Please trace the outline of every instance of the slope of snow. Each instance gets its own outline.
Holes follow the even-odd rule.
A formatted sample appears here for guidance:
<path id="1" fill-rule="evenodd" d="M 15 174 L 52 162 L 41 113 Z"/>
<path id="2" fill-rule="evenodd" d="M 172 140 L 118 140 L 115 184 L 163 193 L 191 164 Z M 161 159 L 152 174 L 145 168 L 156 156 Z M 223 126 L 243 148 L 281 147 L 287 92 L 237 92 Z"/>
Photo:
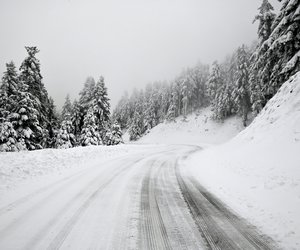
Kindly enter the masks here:
<path id="1" fill-rule="evenodd" d="M 194 155 L 186 163 L 191 174 L 196 177 L 203 186 L 216 195 L 233 209 L 271 236 L 285 249 L 300 249 L 300 130 L 300 72 L 283 85 L 280 90 L 269 102 L 260 114 L 250 126 L 229 142 L 222 145 L 210 148 Z"/>
<path id="2" fill-rule="evenodd" d="M 233 137 L 240 132 L 243 128 L 241 119 L 237 117 L 232 117 L 228 119 L 223 123 L 214 121 L 215 120 L 211 119 L 212 115 L 210 108 L 206 108 L 198 111 L 197 113 L 189 115 L 185 121 L 184 121 L 182 117 L 177 118 L 175 122 L 167 122 L 160 124 L 155 127 L 146 135 L 137 142 L 145 144 L 150 143 L 175 144 L 199 144 L 203 145 L 210 144 L 219 144 L 224 142 L 228 140 Z"/>

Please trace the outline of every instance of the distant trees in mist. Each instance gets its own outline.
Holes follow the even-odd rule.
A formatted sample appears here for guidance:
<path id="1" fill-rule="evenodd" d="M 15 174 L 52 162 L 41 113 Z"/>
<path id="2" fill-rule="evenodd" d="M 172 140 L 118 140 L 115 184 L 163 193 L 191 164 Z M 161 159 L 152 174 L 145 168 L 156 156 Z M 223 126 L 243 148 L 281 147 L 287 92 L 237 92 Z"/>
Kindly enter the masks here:
<path id="1" fill-rule="evenodd" d="M 130 96 L 126 93 L 122 97 L 113 113 L 113 119 L 117 120 L 122 129 L 128 129 L 131 140 L 136 140 L 159 123 L 165 121 L 174 121 L 176 117 L 183 115 L 184 120 L 186 113 L 192 113 L 202 107 L 211 106 L 213 111 L 213 118 L 222 121 L 228 117 L 237 114 L 242 116 L 243 124 L 247 125 L 248 114 L 252 111 L 256 116 L 266 104 L 276 93 L 282 84 L 292 75 L 300 70 L 300 0 L 287 0 L 283 2 L 280 12 L 276 15 L 272 6 L 267 0 L 263 0 L 258 14 L 253 20 L 258 22 L 258 44 L 254 47 L 241 46 L 229 56 L 220 63 L 216 61 L 211 66 L 204 64 L 199 64 L 185 70 L 169 83 L 159 82 L 148 84 L 144 90 L 135 90 Z"/>

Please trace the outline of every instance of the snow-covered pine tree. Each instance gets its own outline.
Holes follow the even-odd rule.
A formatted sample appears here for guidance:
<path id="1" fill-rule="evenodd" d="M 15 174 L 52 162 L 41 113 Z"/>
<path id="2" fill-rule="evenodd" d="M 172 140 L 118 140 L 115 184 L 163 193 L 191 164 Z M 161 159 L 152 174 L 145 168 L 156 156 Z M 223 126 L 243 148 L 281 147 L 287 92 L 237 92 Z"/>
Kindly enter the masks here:
<path id="1" fill-rule="evenodd" d="M 22 63 L 20 67 L 20 79 L 23 83 L 27 85 L 28 87 L 27 91 L 37 98 L 41 105 L 40 106 L 40 110 L 38 110 L 40 113 L 39 118 L 40 122 L 44 123 L 47 118 L 46 117 L 46 104 L 48 101 L 48 95 L 46 90 L 42 81 L 42 76 L 40 70 L 40 63 L 38 59 L 36 58 L 36 54 L 40 51 L 35 47 L 25 47 L 26 51 L 27 51 L 28 55 Z"/>
<path id="2" fill-rule="evenodd" d="M 11 152 L 23 150 L 26 150 L 26 146 L 23 140 L 18 140 L 18 135 L 14 128 L 12 123 L 8 121 L 3 121 L 1 122 L 0 123 L 0 152 Z"/>
<path id="3" fill-rule="evenodd" d="M 80 95 L 78 103 L 73 105 L 74 107 L 74 111 L 72 114 L 72 123 L 74 127 L 75 133 L 75 135 L 80 142 L 81 132 L 83 127 L 84 121 L 85 115 L 86 117 L 87 111 L 92 107 L 93 109 L 95 87 L 96 83 L 93 77 L 88 77 L 85 82 L 84 85 L 83 89 L 80 91 L 79 95 Z"/>
<path id="4" fill-rule="evenodd" d="M 71 115 L 73 112 L 73 108 L 70 98 L 69 94 L 68 94 L 65 99 L 65 102 L 62 108 L 61 119 L 64 120 L 69 120 L 71 119 Z"/>
<path id="5" fill-rule="evenodd" d="M 83 124 L 83 118 L 84 118 L 81 111 L 82 109 L 82 108 L 77 100 L 74 100 L 72 107 L 71 119 L 72 125 L 74 129 L 74 135 L 76 139 L 76 141 L 78 141 L 80 137 L 81 128 Z"/>
<path id="6" fill-rule="evenodd" d="M 166 120 L 169 121 L 175 122 L 175 118 L 178 117 L 178 106 L 177 108 L 178 100 L 178 94 L 174 85 L 175 84 L 171 84 L 170 87 L 170 91 L 171 93 L 169 97 L 170 98 L 168 102 L 169 102 L 169 105 L 166 116 Z"/>
<path id="7" fill-rule="evenodd" d="M 236 104 L 238 108 L 238 113 L 242 114 L 243 120 L 243 125 L 246 126 L 247 124 L 247 119 L 249 111 L 251 110 L 249 84 L 249 56 L 244 45 L 243 45 L 238 49 L 237 54 L 237 66 L 236 79 L 236 83 L 233 90 L 233 99 Z"/>
<path id="8" fill-rule="evenodd" d="M 141 128 L 140 121 L 140 116 L 139 114 L 135 114 L 135 116 L 134 116 L 130 127 L 129 128 L 129 139 L 132 141 L 138 140 L 142 135 L 142 132 L 140 126 Z"/>
<path id="9" fill-rule="evenodd" d="M 216 103 L 214 107 L 214 112 L 215 118 L 222 121 L 233 113 L 233 107 L 232 92 L 232 88 L 229 82 L 228 84 L 223 85 L 218 94 L 216 98 Z"/>
<path id="10" fill-rule="evenodd" d="M 149 84 L 146 86 L 145 93 L 145 97 L 143 105 L 144 115 L 144 127 L 145 133 L 148 133 L 151 129 L 151 128 L 155 126 L 157 121 L 156 110 L 157 94 L 156 92 L 155 94 L 154 84 Z"/>
<path id="11" fill-rule="evenodd" d="M 111 137 L 109 146 L 110 145 L 117 145 L 123 143 L 122 135 L 122 131 L 119 124 L 116 122 L 112 125 L 111 130 Z"/>
<path id="12" fill-rule="evenodd" d="M 79 100 L 79 104 L 82 109 L 82 116 L 84 116 L 87 112 L 90 107 L 91 106 L 93 105 L 95 88 L 96 84 L 94 78 L 92 77 L 88 77 L 85 82 L 84 85 L 83 89 L 81 90 L 79 94 L 80 96 Z"/>
<path id="13" fill-rule="evenodd" d="M 100 77 L 95 87 L 94 91 L 94 95 L 93 97 L 95 101 L 94 102 L 94 109 L 95 113 L 99 120 L 99 121 L 108 122 L 110 119 L 110 102 L 109 104 L 110 99 L 108 97 L 107 89 L 105 85 L 104 78 L 105 77 L 101 76 Z"/>
<path id="14" fill-rule="evenodd" d="M 277 59 L 274 63 L 271 74 L 271 89 L 277 92 L 282 83 L 289 79 L 291 75 L 292 75 L 300 70 L 300 0 L 285 0 L 279 14 L 273 23 L 272 32 L 268 40 L 269 46 L 267 53 L 270 54 L 270 59 L 276 58 Z"/>
<path id="15" fill-rule="evenodd" d="M 61 125 L 58 131 L 55 144 L 56 148 L 71 148 L 75 146 L 76 144 L 76 139 L 74 133 L 74 129 L 72 125 L 71 117 L 72 111 L 73 113 L 72 104 L 69 95 L 67 95 L 62 110 L 61 121 Z"/>
<path id="16" fill-rule="evenodd" d="M 300 0 L 284 0 L 281 10 L 279 14 L 272 23 L 271 32 L 268 38 L 261 45 L 257 50 L 255 54 L 255 61 L 251 62 L 254 68 L 251 78 L 250 76 L 252 86 L 253 82 L 257 82 L 255 86 L 251 88 L 257 91 L 253 97 L 254 109 L 259 109 L 275 94 L 282 84 L 285 81 L 292 75 L 300 70 Z M 258 98 L 258 103 L 255 107 L 256 101 Z"/>
<path id="17" fill-rule="evenodd" d="M 259 8 L 259 14 L 255 18 L 253 22 L 257 21 L 259 22 L 258 29 L 258 33 L 259 43 L 256 49 L 252 55 L 250 59 L 250 73 L 249 77 L 250 85 L 250 98 L 252 105 L 252 109 L 255 113 L 259 113 L 267 102 L 265 90 L 265 86 L 269 83 L 270 77 L 269 70 L 260 71 L 263 66 L 270 64 L 263 48 L 265 46 L 264 42 L 269 39 L 272 31 L 272 25 L 276 17 L 274 13 L 274 9 L 268 0 L 263 0 L 261 5 Z"/>
<path id="18" fill-rule="evenodd" d="M 176 114 L 176 105 L 175 105 L 176 103 L 175 96 L 172 95 L 172 97 L 171 102 L 169 106 L 167 115 L 166 117 L 167 121 L 174 122 L 175 122 Z"/>
<path id="19" fill-rule="evenodd" d="M 102 144 L 102 140 L 100 136 L 96 122 L 97 117 L 96 116 L 94 113 L 93 107 L 92 107 L 90 108 L 89 108 L 84 118 L 83 126 L 81 131 L 81 135 L 80 142 L 82 146 L 100 145 Z"/>
<path id="20" fill-rule="evenodd" d="M 142 136 L 145 131 L 144 122 L 144 114 L 143 110 L 144 104 L 144 96 L 143 91 L 138 92 L 140 93 L 136 93 L 137 95 L 136 97 L 134 106 L 135 108 L 133 115 L 133 116 L 130 127 L 129 128 L 129 132 L 130 140 L 137 140 Z"/>
<path id="21" fill-rule="evenodd" d="M 20 98 L 21 90 L 20 88 L 21 84 L 18 78 L 16 68 L 13 62 L 6 64 L 7 69 L 3 76 L 2 81 L 0 88 L 0 151 L 12 151 L 25 150 L 26 148 L 25 141 L 21 137 L 16 129 L 18 129 L 14 122 L 17 118 L 17 114 L 14 113 L 18 107 Z"/>
<path id="22" fill-rule="evenodd" d="M 223 79 L 221 69 L 217 61 L 215 61 L 214 63 L 213 61 L 211 72 L 208 79 L 207 86 L 208 94 L 210 98 L 212 104 L 214 103 L 219 91 L 223 84 Z"/>
<path id="23" fill-rule="evenodd" d="M 39 144 L 43 147 L 49 147 L 48 142 L 49 144 L 49 138 L 52 133 L 53 128 L 51 127 L 53 123 L 52 119 L 56 119 L 52 115 L 55 111 L 51 110 L 54 106 L 50 102 L 50 100 L 46 89 L 42 81 L 42 76 L 40 70 L 40 63 L 36 56 L 39 51 L 36 47 L 25 47 L 26 51 L 27 51 L 28 55 L 22 63 L 20 67 L 20 75 L 19 77 L 23 84 L 27 85 L 27 92 L 31 94 L 39 103 L 38 108 L 38 112 L 37 117 L 39 121 L 39 126 L 42 130 L 39 132 L 42 133 L 42 140 Z"/>
<path id="24" fill-rule="evenodd" d="M 161 92 L 161 101 L 159 107 L 159 115 L 160 119 L 159 122 L 163 122 L 166 118 L 167 113 L 169 108 L 170 93 L 170 89 L 166 82 L 165 81 L 162 85 Z"/>
<path id="25" fill-rule="evenodd" d="M 222 71 L 220 66 L 217 61 L 215 61 L 212 66 L 211 72 L 208 79 L 207 86 L 207 90 L 211 105 L 214 113 L 214 117 L 217 118 L 218 116 L 219 111 L 218 110 L 220 105 L 222 105 L 221 100 L 222 102 L 222 90 L 224 89 L 225 79 L 224 74 Z"/>
<path id="26" fill-rule="evenodd" d="M 198 63 L 195 67 L 188 70 L 187 73 L 191 83 L 193 87 L 192 93 L 191 104 L 193 108 L 193 110 L 196 110 L 204 106 L 208 103 L 208 98 L 207 94 L 206 85 L 208 79 L 209 73 L 209 66 L 204 64 Z"/>
<path id="27" fill-rule="evenodd" d="M 0 120 L 1 118 L 5 119 L 11 113 L 13 108 L 17 105 L 17 103 L 14 97 L 16 94 L 18 90 L 17 89 L 19 80 L 15 65 L 13 62 L 11 62 L 6 64 L 6 70 L 2 78 L 2 83 L 0 87 Z"/>
<path id="28" fill-rule="evenodd" d="M 12 123 L 14 127 L 18 134 L 18 141 L 26 144 L 26 148 L 29 150 L 42 149 L 42 144 L 44 137 L 44 130 L 40 125 L 38 117 L 39 117 L 40 104 L 38 100 L 32 94 L 28 92 L 28 86 L 19 81 L 18 92 L 13 96 L 18 104 L 17 106 L 13 107 L 12 112 L 8 117 L 8 118 Z"/>
<path id="29" fill-rule="evenodd" d="M 95 86 L 93 94 L 93 109 L 97 119 L 96 122 L 101 137 L 104 144 L 110 139 L 106 137 L 108 136 L 110 137 L 110 105 L 106 85 L 105 87 L 104 77 L 102 76 L 101 75 Z"/>
<path id="30" fill-rule="evenodd" d="M 55 148 L 55 142 L 56 136 L 59 126 L 59 116 L 56 110 L 56 108 L 54 104 L 54 100 L 50 97 L 49 96 L 48 111 L 48 118 L 47 129 L 49 133 L 49 137 L 45 139 L 47 139 L 47 147 L 53 148 L 54 146 Z"/>
<path id="31" fill-rule="evenodd" d="M 259 22 L 258 29 L 258 33 L 259 41 L 260 45 L 266 40 L 268 39 L 271 33 L 272 29 L 272 25 L 276 17 L 276 16 L 274 13 L 274 9 L 272 5 L 270 4 L 268 0 L 262 0 L 262 4 L 261 5 L 258 9 L 259 10 L 259 14 L 254 18 L 253 23 L 257 21 Z"/>
<path id="32" fill-rule="evenodd" d="M 73 128 L 71 120 L 63 120 L 61 123 L 61 125 L 59 131 L 58 131 L 55 144 L 56 148 L 71 148 L 75 146 L 76 144 L 75 137 L 73 133 Z"/>
<path id="33" fill-rule="evenodd" d="M 123 96 L 122 96 L 115 109 L 112 116 L 113 118 L 113 120 L 117 121 L 121 128 L 122 129 L 128 128 L 127 125 L 128 125 L 128 121 L 130 117 L 129 101 L 128 94 L 126 91 Z"/>

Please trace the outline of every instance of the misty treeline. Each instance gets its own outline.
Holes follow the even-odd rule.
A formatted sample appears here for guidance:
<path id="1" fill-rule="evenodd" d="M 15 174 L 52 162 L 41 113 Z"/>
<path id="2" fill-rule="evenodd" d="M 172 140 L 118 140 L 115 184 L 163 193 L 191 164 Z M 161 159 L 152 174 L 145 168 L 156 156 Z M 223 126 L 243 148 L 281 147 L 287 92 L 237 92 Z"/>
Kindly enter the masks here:
<path id="1" fill-rule="evenodd" d="M 3 75 L 0 87 L 0 151 L 9 151 L 32 150 L 46 148 L 69 148 L 77 146 L 102 145 L 115 145 L 122 142 L 122 133 L 118 124 L 112 124 L 110 118 L 110 106 L 103 76 L 97 82 L 91 77 L 87 78 L 83 88 L 79 95 L 80 99 L 72 104 L 68 95 L 60 115 L 57 113 L 52 99 L 48 94 L 46 89 L 42 81 L 42 76 L 40 72 L 40 61 L 35 57 L 39 50 L 35 47 L 25 47 L 28 53 L 28 55 L 22 63 L 18 72 L 14 63 L 12 62 L 6 64 L 6 70 Z"/>
<path id="2" fill-rule="evenodd" d="M 299 71 L 300 67 L 300 0 L 284 0 L 279 15 L 275 14 L 272 6 L 267 0 L 263 0 L 258 13 L 253 22 L 258 22 L 258 40 L 255 46 L 248 47 L 243 45 L 220 63 L 216 61 L 211 66 L 203 64 L 198 64 L 194 67 L 185 70 L 170 83 L 157 82 L 147 85 L 144 90 L 134 90 L 130 97 L 126 92 L 114 110 L 113 117 L 120 125 L 122 129 L 128 129 L 131 140 L 136 140 L 155 126 L 164 121 L 174 121 L 176 117 L 183 115 L 183 119 L 187 114 L 204 107 L 211 105 L 214 119 L 222 121 L 228 117 L 237 114 L 242 116 L 244 126 L 246 126 L 249 112 L 258 114 L 266 104 L 276 93 L 280 87 L 290 76 Z"/>

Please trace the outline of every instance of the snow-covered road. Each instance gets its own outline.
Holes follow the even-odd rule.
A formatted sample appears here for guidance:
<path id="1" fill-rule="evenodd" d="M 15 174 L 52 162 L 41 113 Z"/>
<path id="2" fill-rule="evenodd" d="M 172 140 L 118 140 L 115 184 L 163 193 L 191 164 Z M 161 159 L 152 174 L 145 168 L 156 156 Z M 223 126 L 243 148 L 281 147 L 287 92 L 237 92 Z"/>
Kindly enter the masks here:
<path id="1" fill-rule="evenodd" d="M 247 222 L 237 216 L 212 195 L 205 190 L 197 181 L 187 174 L 181 164 L 187 156 L 202 149 L 196 146 L 182 145 L 173 145 L 169 146 L 147 146 L 147 150 L 130 154 L 115 157 L 102 163 L 100 167 L 96 165 L 75 171 L 64 172 L 62 176 L 52 181 L 40 185 L 26 195 L 14 199 L 2 197 L 0 204 L 0 249 L 231 249 L 275 249 L 274 243 L 266 236 L 261 235 Z"/>

